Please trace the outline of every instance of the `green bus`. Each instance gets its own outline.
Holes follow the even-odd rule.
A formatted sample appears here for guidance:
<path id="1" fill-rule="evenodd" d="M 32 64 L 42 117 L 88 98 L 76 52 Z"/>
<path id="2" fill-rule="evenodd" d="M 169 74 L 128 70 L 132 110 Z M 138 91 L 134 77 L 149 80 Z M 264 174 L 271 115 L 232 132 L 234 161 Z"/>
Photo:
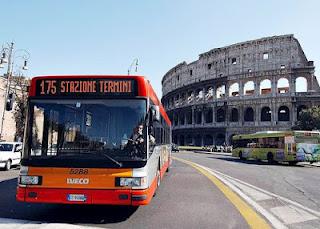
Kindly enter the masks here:
<path id="1" fill-rule="evenodd" d="M 262 132 L 258 132 L 251 134 L 236 135 L 232 137 L 233 143 L 233 147 L 232 154 L 234 157 L 238 157 L 242 160 L 251 159 L 266 160 L 270 163 L 276 162 L 287 162 L 292 165 L 293 165 L 299 162 L 309 162 L 311 163 L 320 161 L 320 131 L 264 131 Z"/>

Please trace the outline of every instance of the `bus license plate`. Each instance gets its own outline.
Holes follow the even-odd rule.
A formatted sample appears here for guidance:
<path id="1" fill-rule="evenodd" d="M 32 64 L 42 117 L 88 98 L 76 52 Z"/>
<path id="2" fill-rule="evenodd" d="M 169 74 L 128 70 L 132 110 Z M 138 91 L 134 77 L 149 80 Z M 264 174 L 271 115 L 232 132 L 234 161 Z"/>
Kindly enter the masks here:
<path id="1" fill-rule="evenodd" d="M 87 199 L 85 195 L 83 194 L 69 194 L 67 195 L 67 199 L 68 201 L 81 202 L 85 202 Z"/>

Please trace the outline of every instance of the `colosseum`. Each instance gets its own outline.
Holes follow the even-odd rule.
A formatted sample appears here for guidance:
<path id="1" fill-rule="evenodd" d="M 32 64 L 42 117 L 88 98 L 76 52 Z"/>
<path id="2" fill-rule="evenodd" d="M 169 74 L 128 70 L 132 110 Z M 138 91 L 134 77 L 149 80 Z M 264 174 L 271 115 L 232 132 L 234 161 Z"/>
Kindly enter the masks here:
<path id="1" fill-rule="evenodd" d="M 270 130 L 286 130 L 291 128 L 299 118 L 299 111 L 315 105 L 320 105 L 320 88 L 314 73 L 315 69 L 313 61 L 308 60 L 298 40 L 292 35 L 280 35 L 243 42 L 220 48 L 215 48 L 199 55 L 199 59 L 191 63 L 183 62 L 174 67 L 165 74 L 162 80 L 163 103 L 173 124 L 173 130 L 172 134 L 173 142 L 179 145 L 193 145 L 197 146 L 231 144 L 232 136 L 236 134 Z"/>

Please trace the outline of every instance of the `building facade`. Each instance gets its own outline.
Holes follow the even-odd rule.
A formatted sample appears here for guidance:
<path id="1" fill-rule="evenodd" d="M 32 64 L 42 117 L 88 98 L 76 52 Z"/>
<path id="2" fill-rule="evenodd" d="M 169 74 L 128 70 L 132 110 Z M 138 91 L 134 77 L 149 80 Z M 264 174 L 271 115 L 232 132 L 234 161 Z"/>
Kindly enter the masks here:
<path id="1" fill-rule="evenodd" d="M 0 76 L 0 130 L 2 128 L 2 135 L 0 138 L 1 141 L 12 141 L 19 140 L 21 141 L 23 139 L 17 139 L 16 134 L 16 124 L 14 116 L 14 111 L 17 105 L 14 101 L 13 105 L 12 110 L 9 111 L 5 110 L 6 102 L 6 94 L 7 86 L 8 82 L 6 77 L 2 76 Z M 21 96 L 21 87 L 17 86 L 15 82 L 11 81 L 11 91 L 14 91 L 17 95 Z M 3 128 L 1 125 L 3 122 Z"/>
<path id="2" fill-rule="evenodd" d="M 281 35 L 243 42 L 220 48 L 216 48 L 199 55 L 199 59 L 189 64 L 183 62 L 174 67 L 165 74 L 162 80 L 163 103 L 173 124 L 173 142 L 180 145 L 198 145 L 196 146 L 232 144 L 232 135 L 269 130 L 287 130 L 294 126 L 299 117 L 299 111 L 320 104 L 320 90 L 318 82 L 314 74 L 315 67 L 312 61 L 308 61 L 297 39 L 292 35 Z"/>

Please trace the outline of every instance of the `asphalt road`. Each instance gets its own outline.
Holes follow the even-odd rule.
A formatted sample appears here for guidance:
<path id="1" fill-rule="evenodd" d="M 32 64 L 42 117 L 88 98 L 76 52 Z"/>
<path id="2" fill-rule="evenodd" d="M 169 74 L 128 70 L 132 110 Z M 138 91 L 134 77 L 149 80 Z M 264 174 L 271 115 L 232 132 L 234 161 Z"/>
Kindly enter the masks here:
<path id="1" fill-rule="evenodd" d="M 183 158 L 203 165 L 248 183 L 273 193 L 283 196 L 306 206 L 317 211 L 320 211 L 320 169 L 319 164 L 300 163 L 294 167 L 284 163 L 277 163 L 270 165 L 266 162 L 259 162 L 254 160 L 246 161 L 242 161 L 229 155 L 216 153 L 200 152 L 189 152 L 186 151 L 175 154 L 176 157 Z"/>
<path id="2" fill-rule="evenodd" d="M 227 186 L 251 207 L 257 211 L 259 215 L 275 228 L 320 228 L 320 165 L 299 164 L 295 167 L 284 164 L 278 164 L 270 165 L 265 162 L 249 161 L 242 161 L 225 154 L 204 152 L 190 152 L 184 151 L 173 154 L 175 158 L 170 172 L 166 174 L 156 195 L 148 206 L 137 207 L 115 206 L 50 205 L 21 203 L 15 201 L 15 191 L 17 180 L 18 170 L 14 169 L 10 171 L 0 171 L 0 227 L 9 228 L 17 228 L 26 223 L 31 227 L 42 225 L 46 228 L 51 225 L 63 224 L 63 228 L 69 225 L 79 225 L 106 228 L 249 228 L 249 222 L 241 215 L 245 210 L 235 208 L 236 204 L 223 193 L 220 186 L 215 183 L 198 170 L 181 160 L 186 160 L 200 167 L 220 180 L 223 187 Z M 9 222 L 5 219 L 14 219 Z"/>
<path id="3" fill-rule="evenodd" d="M 209 179 L 190 166 L 175 160 L 169 173 L 167 173 L 150 205 L 136 208 L 132 207 L 114 206 L 86 206 L 64 205 L 52 205 L 20 203 L 15 201 L 15 194 L 17 170 L 7 171 L 0 171 L 0 218 L 9 218 L 11 219 L 32 221 L 46 223 L 57 223 L 83 225 L 106 228 L 248 228 L 248 224 L 244 219 L 239 212 Z M 11 221 L 5 225 L 10 228 L 10 223 L 14 226 L 15 221 Z M 182 155 L 188 156 L 189 152 Z"/>
<path id="4" fill-rule="evenodd" d="M 226 184 L 234 191 L 249 203 L 261 214 L 276 228 L 320 228 L 320 167 L 319 163 L 311 165 L 307 163 L 300 163 L 294 167 L 284 163 L 270 165 L 266 162 L 259 162 L 254 160 L 246 161 L 242 161 L 229 155 L 217 153 L 199 152 L 189 152 L 185 151 L 175 154 L 176 158 L 184 159 L 196 163 L 205 167 Z"/>

